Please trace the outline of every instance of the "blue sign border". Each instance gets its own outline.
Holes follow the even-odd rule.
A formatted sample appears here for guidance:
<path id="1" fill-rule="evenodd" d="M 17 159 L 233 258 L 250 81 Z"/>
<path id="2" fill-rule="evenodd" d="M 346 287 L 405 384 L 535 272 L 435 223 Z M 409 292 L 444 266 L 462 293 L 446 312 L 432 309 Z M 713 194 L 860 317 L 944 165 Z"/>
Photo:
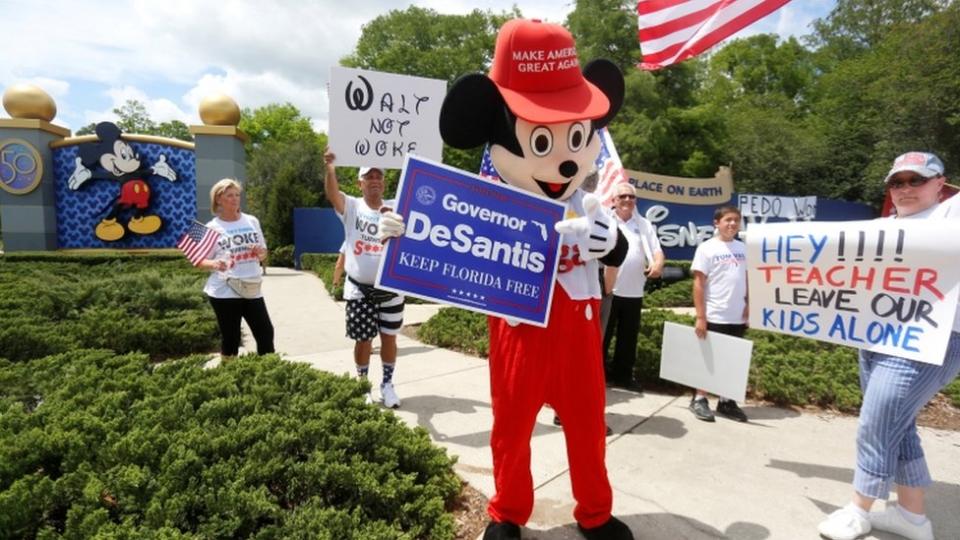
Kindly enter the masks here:
<path id="1" fill-rule="evenodd" d="M 407 155 L 397 193 L 397 212 L 403 216 L 407 224 L 406 235 L 388 241 L 378 270 L 377 287 L 486 314 L 508 318 L 542 327 L 547 325 L 556 275 L 561 235 L 554 230 L 555 223 L 563 219 L 566 211 L 566 204 L 531 194 L 506 184 L 491 182 L 476 175 L 416 156 Z M 513 245 L 517 242 L 529 243 L 529 252 L 544 254 L 543 271 L 536 273 L 499 262 L 481 259 L 468 253 L 461 254 L 448 247 L 443 249 L 430 242 L 411 238 L 411 211 L 417 211 L 453 229 L 457 224 L 468 224 L 490 240 Z M 446 211 L 440 213 L 432 209 L 432 203 L 453 192 L 464 202 L 513 217 L 520 215 L 526 220 L 539 222 L 541 229 L 527 222 L 519 232 L 492 225 L 485 228 L 479 220 Z M 502 287 L 472 282 L 433 271 L 427 272 L 424 268 L 401 264 L 401 257 L 415 257 L 447 264 L 457 269 L 475 269 L 488 280 L 495 279 Z M 517 292 L 523 284 L 541 293 L 535 296 Z M 501 285 L 511 283 L 518 288 L 512 292 L 505 290 Z M 423 197 L 422 193 L 434 193 L 433 198 Z"/>

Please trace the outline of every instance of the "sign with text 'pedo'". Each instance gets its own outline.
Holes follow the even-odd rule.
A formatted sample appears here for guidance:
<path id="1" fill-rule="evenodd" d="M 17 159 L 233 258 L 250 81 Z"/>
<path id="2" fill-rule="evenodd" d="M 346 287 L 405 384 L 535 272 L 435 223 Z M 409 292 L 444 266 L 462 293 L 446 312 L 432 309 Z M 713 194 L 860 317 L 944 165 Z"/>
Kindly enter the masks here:
<path id="1" fill-rule="evenodd" d="M 439 113 L 446 91 L 446 82 L 441 80 L 340 67 L 331 67 L 329 90 L 329 138 L 331 150 L 336 154 L 338 165 L 353 166 L 375 166 L 383 168 L 401 168 L 405 155 L 411 153 L 437 160 L 442 160 L 442 141 L 439 134 Z"/>
<path id="2" fill-rule="evenodd" d="M 553 226 L 564 217 L 565 205 L 503 184 L 486 181 L 478 176 L 414 156 L 408 156 L 403 168 L 397 194 L 397 212 L 404 217 L 406 228 L 403 236 L 388 240 L 377 278 L 377 287 L 488 314 L 501 316 L 542 327 L 547 324 L 557 266 L 560 237 Z"/>
<path id="3" fill-rule="evenodd" d="M 960 266 L 955 263 L 960 253 L 960 221 L 905 219 L 839 222 L 798 222 L 752 225 L 747 240 L 747 253 L 751 328 L 776 331 L 883 353 L 938 365 L 942 364 L 956 311 Z"/>
<path id="4" fill-rule="evenodd" d="M 752 194 L 738 194 L 737 203 L 743 217 L 776 218 L 781 218 L 793 221 L 800 220 L 811 220 L 816 217 L 817 197 L 813 196 L 801 197 L 792 197 Z"/>

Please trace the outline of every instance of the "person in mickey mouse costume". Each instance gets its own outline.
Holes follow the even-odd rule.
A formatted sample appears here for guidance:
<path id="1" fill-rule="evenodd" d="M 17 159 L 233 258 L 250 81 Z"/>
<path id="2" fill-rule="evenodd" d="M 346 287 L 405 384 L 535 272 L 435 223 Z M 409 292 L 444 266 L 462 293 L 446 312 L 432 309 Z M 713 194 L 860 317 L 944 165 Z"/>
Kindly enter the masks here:
<path id="1" fill-rule="evenodd" d="M 626 255 L 628 244 L 611 215 L 600 208 L 599 199 L 578 189 L 592 170 L 601 145 L 596 130 L 608 124 L 624 100 L 624 80 L 618 68 L 607 60 L 597 60 L 581 69 L 571 34 L 563 26 L 516 18 L 504 24 L 498 35 L 491 73 L 464 75 L 453 84 L 441 107 L 440 130 L 444 142 L 461 150 L 489 143 L 492 161 L 504 183 L 568 204 L 566 218 L 555 226 L 563 236 L 548 327 L 542 328 L 496 317 L 489 317 L 490 345 L 489 360 L 493 415 L 491 438 L 496 493 L 488 505 L 489 522 L 484 540 L 519 539 L 533 508 L 530 441 L 538 413 L 544 404 L 551 405 L 563 423 L 575 505 L 574 517 L 582 534 L 589 540 L 626 540 L 634 538 L 626 524 L 611 515 L 612 493 L 605 466 L 605 389 L 601 350 L 599 263 L 617 267 Z M 389 211 L 380 222 L 384 237 L 403 235 L 403 217 Z"/>

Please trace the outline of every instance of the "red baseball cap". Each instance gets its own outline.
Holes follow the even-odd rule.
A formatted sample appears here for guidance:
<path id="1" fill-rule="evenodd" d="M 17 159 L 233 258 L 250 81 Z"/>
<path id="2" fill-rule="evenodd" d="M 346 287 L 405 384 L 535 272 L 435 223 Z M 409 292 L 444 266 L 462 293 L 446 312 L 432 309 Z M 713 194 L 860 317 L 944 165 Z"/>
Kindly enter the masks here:
<path id="1" fill-rule="evenodd" d="M 531 122 L 544 123 L 558 123 L 603 117 L 608 111 L 610 106 L 608 98 L 598 87 L 584 78 L 580 68 L 572 35 L 562 26 L 533 19 L 513 19 L 503 25 L 498 34 L 493 62 L 489 76 L 499 89 L 510 110 L 519 117 Z"/>

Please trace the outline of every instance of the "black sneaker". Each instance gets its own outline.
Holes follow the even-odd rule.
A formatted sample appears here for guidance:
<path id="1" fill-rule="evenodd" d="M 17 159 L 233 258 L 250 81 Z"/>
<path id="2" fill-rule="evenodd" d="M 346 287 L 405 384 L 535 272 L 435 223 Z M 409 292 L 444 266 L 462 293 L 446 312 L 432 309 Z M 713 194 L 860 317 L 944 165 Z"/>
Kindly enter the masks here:
<path id="1" fill-rule="evenodd" d="M 748 418 L 741 408 L 737 404 L 734 400 L 720 400 L 717 405 L 716 409 L 717 413 L 735 421 L 742 422 L 747 422 Z"/>
<path id="2" fill-rule="evenodd" d="M 710 409 L 708 401 L 705 399 L 698 399 L 694 398 L 689 405 L 689 409 L 693 412 L 697 419 L 708 422 L 715 422 L 715 417 L 713 413 Z"/>

